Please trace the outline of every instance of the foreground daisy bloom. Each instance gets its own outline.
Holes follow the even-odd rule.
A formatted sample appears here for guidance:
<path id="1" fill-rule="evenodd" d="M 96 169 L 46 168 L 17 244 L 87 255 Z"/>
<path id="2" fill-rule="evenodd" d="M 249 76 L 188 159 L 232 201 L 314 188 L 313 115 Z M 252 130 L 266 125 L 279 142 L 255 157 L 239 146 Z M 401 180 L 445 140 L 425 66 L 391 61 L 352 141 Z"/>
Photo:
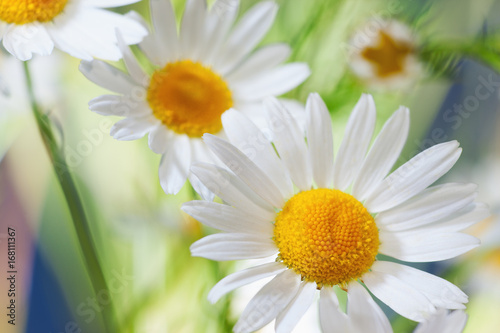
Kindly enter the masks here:
<path id="1" fill-rule="evenodd" d="M 128 44 L 136 44 L 147 34 L 147 30 L 135 21 L 123 16 L 103 9 L 104 8 L 122 6 L 137 2 L 140 0 L 0 0 L 0 37 L 6 50 L 22 61 L 32 59 L 32 54 L 49 55 L 55 47 L 75 57 L 90 60 L 94 57 L 112 60 L 117 60 L 122 57 L 117 45 L 115 29 L 122 31 L 124 41 Z"/>
<path id="2" fill-rule="evenodd" d="M 372 20 L 355 32 L 349 43 L 348 56 L 349 64 L 353 72 L 366 84 L 376 89 L 398 89 L 408 87 L 417 80 L 422 71 L 422 67 L 418 59 L 416 52 L 415 38 L 410 29 L 405 25 L 396 21 L 388 21 Z"/>
<path id="3" fill-rule="evenodd" d="M 439 308 L 463 309 L 468 297 L 458 288 L 444 279 L 402 264 L 382 260 L 376 255 L 383 254 L 406 262 L 425 262 L 449 259 L 478 246 L 477 238 L 458 232 L 489 215 L 485 205 L 475 203 L 476 185 L 452 183 L 428 187 L 450 170 L 462 152 L 456 141 L 436 145 L 422 152 L 388 175 L 404 144 L 409 130 L 409 110 L 403 106 L 388 120 L 367 153 L 375 126 L 375 106 L 371 96 L 363 95 L 355 107 L 348 122 L 345 135 L 334 161 L 331 123 L 328 111 L 318 94 L 311 94 L 306 106 L 308 120 L 306 138 L 286 109 L 274 99 L 266 100 L 274 140 L 272 145 L 260 131 L 239 112 L 232 110 L 222 116 L 229 142 L 211 135 L 205 135 L 204 140 L 214 154 L 226 165 L 227 169 L 205 163 L 194 164 L 191 171 L 226 204 L 194 200 L 183 205 L 184 211 L 201 222 L 224 232 L 205 237 L 191 245 L 192 255 L 215 260 L 233 260 L 271 258 L 268 263 L 237 272 L 223 279 L 209 292 L 208 299 L 213 302 L 232 290 L 261 279 L 273 277 L 250 301 L 234 328 L 235 332 L 251 332 L 259 329 L 276 318 L 276 332 L 290 332 L 318 294 L 321 323 L 324 332 L 346 332 L 355 331 L 390 332 L 389 321 L 370 295 L 367 290 L 398 313 L 414 321 L 424 321 Z M 347 291 L 348 304 L 347 313 L 340 311 L 336 292 Z"/>
<path id="4" fill-rule="evenodd" d="M 140 47 L 155 67 L 154 73 L 144 73 L 129 49 L 122 44 L 125 62 L 128 70 L 128 75 L 102 61 L 82 62 L 81 70 L 90 80 L 121 95 L 105 95 L 92 100 L 89 104 L 91 110 L 103 115 L 116 115 L 127 117 L 116 123 L 110 132 L 117 140 L 136 140 L 149 133 L 149 146 L 156 153 L 163 155 L 159 171 L 161 185 L 166 193 L 175 194 L 180 190 L 188 177 L 191 161 L 210 161 L 209 153 L 200 139 L 204 133 L 223 134 L 221 115 L 231 107 L 236 107 L 256 122 L 264 118 L 260 103 L 264 97 L 281 95 L 303 82 L 309 74 L 308 65 L 300 63 L 282 64 L 291 52 L 286 44 L 271 44 L 251 53 L 267 32 L 273 23 L 277 9 L 275 2 L 260 2 L 250 9 L 232 29 L 237 12 L 238 1 L 231 2 L 232 6 L 225 6 L 226 0 L 217 1 L 209 12 L 205 0 L 188 0 L 178 35 L 174 12 L 170 0 L 151 0 L 151 14 L 155 32 L 140 43 Z M 197 181 L 190 176 L 191 183 L 196 187 Z"/>

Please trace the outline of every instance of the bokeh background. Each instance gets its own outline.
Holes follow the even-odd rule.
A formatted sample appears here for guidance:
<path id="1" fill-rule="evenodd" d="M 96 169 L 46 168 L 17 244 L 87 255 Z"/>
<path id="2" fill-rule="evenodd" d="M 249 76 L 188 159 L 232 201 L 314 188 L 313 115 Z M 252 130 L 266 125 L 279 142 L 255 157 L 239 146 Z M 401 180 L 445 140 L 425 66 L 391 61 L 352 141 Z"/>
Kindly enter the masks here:
<path id="1" fill-rule="evenodd" d="M 194 196 L 188 185 L 176 196 L 165 195 L 159 184 L 157 172 L 160 157 L 149 150 L 146 139 L 129 142 L 118 141 L 109 136 L 109 129 L 116 119 L 103 117 L 89 111 L 87 105 L 91 99 L 108 92 L 85 79 L 78 69 L 79 61 L 57 51 L 51 57 L 37 58 L 30 62 L 38 99 L 56 125 L 60 142 L 65 149 L 70 170 L 75 176 L 88 213 L 106 278 L 113 287 L 95 299 L 66 204 L 30 110 L 21 63 L 2 51 L 0 55 L 0 180 L 0 332 L 54 333 L 103 332 L 101 309 L 109 305 L 111 296 L 123 332 L 149 333 L 164 332 L 230 332 L 241 310 L 258 286 L 245 287 L 213 305 L 206 300 L 207 291 L 221 278 L 246 263 L 218 263 L 190 256 L 189 245 L 210 231 L 180 211 L 180 205 Z M 469 231 L 482 239 L 483 245 L 467 254 L 449 261 L 416 266 L 445 278 L 458 285 L 469 295 L 467 332 L 496 332 L 500 326 L 500 109 L 500 1 L 488 0 L 398 0 L 390 1 L 278 0 L 280 7 L 276 21 L 262 44 L 279 41 L 289 43 L 294 51 L 289 61 L 305 61 L 311 66 L 312 74 L 306 82 L 286 96 L 304 102 L 310 92 L 318 92 L 329 106 L 337 144 L 351 110 L 362 92 L 372 93 L 376 102 L 379 128 L 400 104 L 411 109 L 411 132 L 399 163 L 403 163 L 420 151 L 437 143 L 457 139 L 463 148 L 462 158 L 442 182 L 477 182 L 480 200 L 489 204 L 493 215 Z M 354 75 L 350 68 L 346 48 L 353 33 L 369 20 L 396 19 L 412 28 L 422 65 L 421 75 L 407 88 L 385 90 L 368 84 Z M 7 324 L 7 227 L 15 227 L 17 254 L 16 326 Z M 314 305 L 294 332 L 320 332 Z M 411 332 L 415 324 L 399 317 L 384 307 L 393 322 L 394 332 Z M 148 0 L 118 10 L 123 13 L 134 10 L 149 18 Z M 241 0 L 240 15 L 258 1 Z M 184 0 L 174 0 L 179 18 L 184 8 Z M 477 99 L 477 88 L 490 92 L 486 98 Z M 270 325 L 263 332 L 273 331 Z"/>

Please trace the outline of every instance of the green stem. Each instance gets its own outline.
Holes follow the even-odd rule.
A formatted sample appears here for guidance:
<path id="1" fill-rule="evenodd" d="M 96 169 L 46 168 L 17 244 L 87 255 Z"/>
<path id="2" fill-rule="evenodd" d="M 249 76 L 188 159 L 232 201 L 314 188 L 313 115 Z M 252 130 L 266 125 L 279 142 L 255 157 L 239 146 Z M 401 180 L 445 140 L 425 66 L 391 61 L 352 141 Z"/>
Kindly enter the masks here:
<path id="1" fill-rule="evenodd" d="M 53 131 L 51 122 L 48 116 L 41 112 L 40 108 L 36 101 L 31 77 L 28 65 L 28 62 L 24 62 L 24 69 L 26 81 L 32 109 L 39 131 L 53 166 L 58 181 L 64 194 L 73 222 L 95 295 L 104 290 L 108 290 L 105 278 L 99 262 L 95 245 L 93 241 L 89 223 L 75 183 L 67 165 L 63 149 L 59 148 Z M 102 308 L 103 320 L 109 333 L 115 333 L 115 312 L 112 302 Z"/>

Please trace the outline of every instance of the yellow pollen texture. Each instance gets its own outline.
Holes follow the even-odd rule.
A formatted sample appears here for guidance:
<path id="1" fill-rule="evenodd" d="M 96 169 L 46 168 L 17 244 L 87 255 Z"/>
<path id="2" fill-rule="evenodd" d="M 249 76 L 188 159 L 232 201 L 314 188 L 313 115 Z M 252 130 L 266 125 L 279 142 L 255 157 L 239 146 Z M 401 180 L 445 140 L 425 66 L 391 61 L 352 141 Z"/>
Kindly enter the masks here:
<path id="1" fill-rule="evenodd" d="M 367 272 L 375 260 L 380 244 L 378 234 L 378 229 L 372 216 L 363 205 L 352 196 L 339 190 L 321 189 L 315 189 L 298 193 L 287 202 L 282 211 L 278 213 L 275 223 L 274 240 L 280 252 L 278 258 L 289 267 L 308 281 L 317 283 L 319 287 L 326 285 L 332 286 L 337 285 L 345 286 L 349 281 L 360 278 L 363 274 Z"/>
<path id="2" fill-rule="evenodd" d="M 9 23 L 20 25 L 31 23 L 36 21 L 41 22 L 49 22 L 63 11 L 68 1 L 69 0 L 0 0 L 0 20 Z"/>
<path id="3" fill-rule="evenodd" d="M 233 105 L 231 92 L 223 79 L 209 68 L 205 67 L 199 63 L 187 60 L 167 64 L 163 69 L 155 72 L 152 76 L 147 96 L 148 102 L 156 118 L 160 119 L 165 126 L 179 134 L 186 134 L 191 137 L 200 137 L 205 133 L 217 134 L 222 128 L 221 115 Z"/>

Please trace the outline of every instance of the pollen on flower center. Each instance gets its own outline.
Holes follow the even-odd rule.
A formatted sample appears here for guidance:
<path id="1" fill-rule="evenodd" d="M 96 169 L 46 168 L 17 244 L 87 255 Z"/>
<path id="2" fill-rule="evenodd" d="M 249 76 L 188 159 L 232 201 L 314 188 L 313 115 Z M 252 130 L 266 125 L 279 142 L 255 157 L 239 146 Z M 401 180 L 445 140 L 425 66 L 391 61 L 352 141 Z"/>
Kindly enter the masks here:
<path id="1" fill-rule="evenodd" d="M 48 22 L 50 21 L 62 12 L 67 4 L 68 0 L 0 0 L 0 21 L 13 24 L 22 25 L 37 21 L 40 22 Z"/>
<path id="2" fill-rule="evenodd" d="M 154 115 L 168 128 L 180 134 L 186 134 L 191 137 L 200 137 L 205 133 L 215 134 L 222 129 L 221 115 L 233 105 L 231 92 L 223 79 L 209 68 L 205 67 L 199 63 L 187 60 L 167 64 L 163 69 L 156 71 L 152 76 L 150 85 L 148 89 L 147 98 Z"/>
<path id="3" fill-rule="evenodd" d="M 362 56 L 367 60 L 373 63 L 377 69 L 377 74 L 381 77 L 385 77 L 402 72 L 405 60 L 408 54 L 412 51 L 411 47 L 408 43 L 396 41 L 384 31 L 380 31 L 380 39 L 379 44 L 375 47 L 367 47 L 362 52 Z"/>
<path id="4" fill-rule="evenodd" d="M 282 211 L 277 214 L 274 232 L 274 239 L 279 251 L 278 259 L 299 274 L 307 281 L 316 282 L 318 286 L 327 285 L 345 285 L 351 280 L 359 278 L 368 271 L 375 259 L 379 245 L 378 229 L 372 216 L 363 205 L 352 196 L 339 190 L 321 189 L 315 189 L 298 193 L 287 201 Z"/>

